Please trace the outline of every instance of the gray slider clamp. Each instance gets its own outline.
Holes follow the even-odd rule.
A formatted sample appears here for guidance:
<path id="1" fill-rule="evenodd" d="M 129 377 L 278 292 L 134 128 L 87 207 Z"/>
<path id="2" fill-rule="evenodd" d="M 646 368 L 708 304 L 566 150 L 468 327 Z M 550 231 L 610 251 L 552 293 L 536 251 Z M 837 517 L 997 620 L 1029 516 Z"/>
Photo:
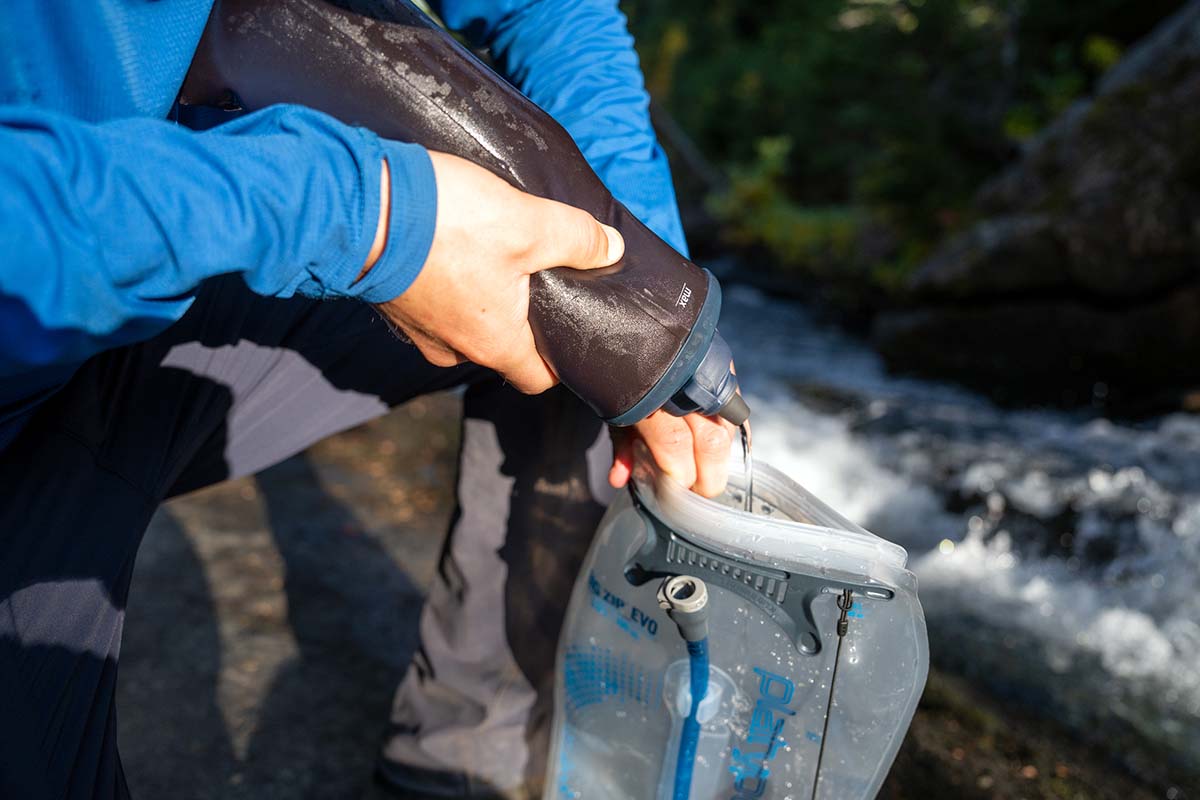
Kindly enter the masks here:
<path id="1" fill-rule="evenodd" d="M 733 592 L 764 612 L 785 631 L 801 654 L 816 655 L 821 652 L 821 637 L 812 610 L 813 601 L 822 594 L 849 589 L 858 595 L 885 601 L 894 598 L 894 591 L 876 583 L 864 583 L 816 577 L 767 568 L 712 551 L 670 528 L 651 513 L 639 500 L 636 492 L 631 492 L 640 515 L 646 523 L 647 535 L 641 547 L 631 555 L 625 567 L 625 577 L 632 585 L 640 586 L 649 581 L 679 574 L 688 574 Z"/>

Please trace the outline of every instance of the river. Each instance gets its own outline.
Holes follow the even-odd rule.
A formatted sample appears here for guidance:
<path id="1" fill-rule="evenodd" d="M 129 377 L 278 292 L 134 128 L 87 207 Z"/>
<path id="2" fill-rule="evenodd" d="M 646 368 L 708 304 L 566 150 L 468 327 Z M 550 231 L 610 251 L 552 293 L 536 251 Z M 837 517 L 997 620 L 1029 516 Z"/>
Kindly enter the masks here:
<path id="1" fill-rule="evenodd" d="M 852 519 L 907 549 L 929 625 L 933 663 L 987 685 L 1002 696 L 1053 716 L 1147 777 L 1198 780 L 1200 763 L 1200 417 L 1176 414 L 1135 422 L 1114 421 L 1081 412 L 1001 409 L 980 396 L 947 384 L 889 375 L 873 350 L 797 303 L 734 285 L 726 293 L 721 329 L 733 347 L 743 388 L 753 410 L 755 457 L 778 467 Z"/>

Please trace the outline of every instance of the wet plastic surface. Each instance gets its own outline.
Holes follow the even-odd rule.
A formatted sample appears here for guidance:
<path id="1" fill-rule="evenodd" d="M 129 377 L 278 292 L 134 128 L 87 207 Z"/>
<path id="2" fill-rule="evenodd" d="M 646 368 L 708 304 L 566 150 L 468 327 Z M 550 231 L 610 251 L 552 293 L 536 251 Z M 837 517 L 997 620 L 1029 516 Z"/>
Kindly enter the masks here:
<path id="1" fill-rule="evenodd" d="M 670 770 L 682 702 L 675 673 L 686 658 L 684 641 L 654 599 L 659 581 L 635 573 L 665 527 L 683 554 L 664 574 L 690 574 L 706 582 L 709 593 L 710 686 L 721 685 L 720 710 L 703 723 L 701 757 L 696 761 L 692 798 L 871 798 L 878 791 L 905 734 L 926 680 L 928 652 L 924 620 L 904 550 L 854 525 L 773 468 L 760 464 L 755 479 L 754 514 L 743 511 L 738 481 L 715 502 L 686 491 L 640 457 L 632 492 L 623 492 L 608 510 L 573 593 L 560 646 L 554 745 L 547 787 L 562 798 L 653 798 Z M 794 589 L 808 597 L 817 646 L 803 649 L 776 615 Z M 839 598 L 846 587 L 853 586 L 843 642 L 838 649 Z M 827 709 L 829 716 L 819 783 L 817 766 Z M 839 667 L 831 704 L 830 687 L 836 658 Z"/>
<path id="2" fill-rule="evenodd" d="M 302 103 L 396 140 L 419 142 L 429 148 L 466 157 L 529 192 L 578 206 L 621 231 L 627 245 L 623 259 L 611 268 L 584 272 L 561 268 L 536 274 L 531 285 L 530 319 L 539 351 L 565 383 L 604 419 L 614 419 L 629 411 L 657 384 L 680 353 L 708 294 L 708 275 L 663 242 L 614 199 L 588 165 L 568 134 L 550 117 L 407 2 L 370 3 L 372 12 L 387 11 L 388 22 L 353 13 L 318 0 L 219 0 L 214 10 L 181 94 L 181 102 L 197 105 L 230 105 L 252 109 L 280 102 Z"/>

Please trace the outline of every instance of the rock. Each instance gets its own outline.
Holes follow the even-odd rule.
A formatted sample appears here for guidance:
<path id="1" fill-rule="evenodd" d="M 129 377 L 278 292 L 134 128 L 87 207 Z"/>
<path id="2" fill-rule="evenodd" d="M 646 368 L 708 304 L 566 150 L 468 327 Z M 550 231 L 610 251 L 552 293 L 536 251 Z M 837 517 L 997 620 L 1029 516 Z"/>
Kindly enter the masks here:
<path id="1" fill-rule="evenodd" d="M 985 220 L 964 233 L 950 239 L 912 275 L 908 289 L 922 297 L 950 300 L 981 295 L 1001 295 L 1059 288 L 1069 283 L 1064 250 L 1053 229 L 1050 218 L 1043 214 L 1018 214 Z"/>
<path id="2" fill-rule="evenodd" d="M 1109 397 L 1169 396 L 1200 383 L 1197 343 L 1200 290 L 1200 0 L 1193 0 L 1147 37 L 1110 71 L 1091 100 L 1076 104 L 1028 146 L 1022 158 L 983 187 L 975 200 L 980 222 L 946 242 L 907 280 L 905 307 L 878 315 L 873 336 L 892 367 L 965 380 L 1005 400 L 1081 403 L 1093 397 L 1087 387 L 1101 384 L 1117 389 Z"/>
<path id="3" fill-rule="evenodd" d="M 1168 294 L 1158 301 L 1113 308 L 1096 307 L 1074 300 L 995 301 L 977 306 L 930 306 L 880 315 L 872 332 L 877 344 L 895 368 L 959 380 L 1005 403 L 1041 402 L 1069 406 L 1096 403 L 1122 413 L 1142 414 L 1182 402 L 1184 393 L 1175 389 L 1194 384 L 1200 377 L 1200 286 L 1195 285 Z"/>

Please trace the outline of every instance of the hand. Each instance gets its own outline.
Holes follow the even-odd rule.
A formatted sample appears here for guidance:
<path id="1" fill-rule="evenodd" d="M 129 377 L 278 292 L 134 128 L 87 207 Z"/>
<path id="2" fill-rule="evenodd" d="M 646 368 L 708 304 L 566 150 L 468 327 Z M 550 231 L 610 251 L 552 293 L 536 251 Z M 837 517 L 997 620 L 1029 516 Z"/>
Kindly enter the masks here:
<path id="1" fill-rule="evenodd" d="M 580 209 L 522 192 L 480 166 L 452 155 L 430 151 L 438 189 L 436 232 L 430 251 L 419 276 L 402 295 L 380 306 L 382 313 L 409 336 L 427 360 L 438 366 L 450 366 L 468 360 L 494 370 L 527 395 L 539 393 L 557 384 L 557 377 L 537 352 L 527 317 L 531 274 L 561 265 L 584 270 L 612 265 L 622 257 L 625 245 L 619 233 Z"/>
<path id="2" fill-rule="evenodd" d="M 643 439 L 661 470 L 687 487 L 706 497 L 715 497 L 725 489 L 728 477 L 728 464 L 735 426 L 723 419 L 692 414 L 680 418 L 660 409 L 630 428 L 614 428 L 612 432 L 614 441 L 614 461 L 609 474 L 609 484 L 619 489 L 626 485 L 632 472 L 634 440 Z"/>

